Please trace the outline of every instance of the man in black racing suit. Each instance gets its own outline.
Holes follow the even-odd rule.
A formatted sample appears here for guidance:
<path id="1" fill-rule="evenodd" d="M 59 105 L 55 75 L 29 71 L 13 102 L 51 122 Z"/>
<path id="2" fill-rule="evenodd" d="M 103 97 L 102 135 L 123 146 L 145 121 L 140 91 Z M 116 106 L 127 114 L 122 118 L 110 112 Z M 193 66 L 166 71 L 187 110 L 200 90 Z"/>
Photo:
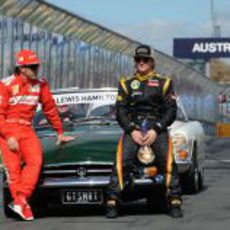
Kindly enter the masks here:
<path id="1" fill-rule="evenodd" d="M 178 218 L 184 216 L 181 209 L 182 199 L 177 168 L 173 156 L 172 143 L 166 128 L 173 123 L 176 117 L 177 107 L 176 100 L 173 88 L 173 84 L 171 79 L 162 77 L 154 71 L 155 63 L 153 50 L 149 46 L 141 45 L 136 48 L 134 57 L 136 72 L 132 78 L 122 78 L 119 82 L 118 94 L 116 104 L 116 111 L 117 121 L 124 131 L 123 139 L 120 145 L 121 152 L 122 157 L 116 156 L 117 161 L 114 168 L 107 194 L 106 215 L 109 218 L 114 218 L 118 216 L 117 205 L 119 200 L 119 196 L 123 188 L 119 181 L 118 170 L 123 170 L 125 176 L 132 167 L 135 157 L 135 155 L 140 147 L 146 145 L 150 146 L 156 156 L 156 160 L 159 172 L 165 175 L 166 191 L 166 195 L 168 203 L 168 212 L 171 217 Z M 150 128 L 144 136 L 140 130 L 140 126 L 145 118 L 150 123 Z"/>

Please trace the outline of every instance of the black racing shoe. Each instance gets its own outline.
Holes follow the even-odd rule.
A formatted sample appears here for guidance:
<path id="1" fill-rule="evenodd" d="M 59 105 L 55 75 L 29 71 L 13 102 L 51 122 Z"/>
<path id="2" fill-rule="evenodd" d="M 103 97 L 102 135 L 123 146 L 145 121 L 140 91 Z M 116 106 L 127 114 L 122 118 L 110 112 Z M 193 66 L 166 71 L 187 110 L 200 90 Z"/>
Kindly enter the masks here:
<path id="1" fill-rule="evenodd" d="M 109 218 L 117 218 L 118 214 L 118 212 L 117 205 L 115 200 L 109 200 L 108 202 L 107 200 L 106 209 L 106 217 Z"/>
<path id="2" fill-rule="evenodd" d="M 182 218 L 183 217 L 183 213 L 180 206 L 171 206 L 170 208 L 169 206 L 169 210 L 168 214 L 173 218 Z"/>
<path id="3" fill-rule="evenodd" d="M 169 215 L 174 218 L 181 218 L 183 217 L 183 213 L 181 209 L 182 202 L 181 199 L 177 198 L 174 198 L 169 201 L 168 212 Z"/>

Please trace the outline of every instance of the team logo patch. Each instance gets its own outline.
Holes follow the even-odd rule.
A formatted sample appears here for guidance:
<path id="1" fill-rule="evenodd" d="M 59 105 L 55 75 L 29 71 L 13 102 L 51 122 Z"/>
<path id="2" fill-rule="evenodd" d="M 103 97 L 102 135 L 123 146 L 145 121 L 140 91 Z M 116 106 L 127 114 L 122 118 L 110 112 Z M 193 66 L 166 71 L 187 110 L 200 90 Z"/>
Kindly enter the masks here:
<path id="1" fill-rule="evenodd" d="M 118 95 L 116 99 L 118 101 L 116 102 L 120 102 L 123 101 L 123 97 L 120 95 Z"/>
<path id="2" fill-rule="evenodd" d="M 39 98 L 38 96 L 24 95 L 22 96 L 14 96 L 9 99 L 9 104 L 14 105 L 18 104 L 33 105 L 37 105 Z"/>
<path id="3" fill-rule="evenodd" d="M 147 84 L 148 86 L 153 87 L 159 87 L 159 81 L 157 80 L 149 80 Z"/>
<path id="4" fill-rule="evenodd" d="M 13 85 L 12 88 L 12 94 L 15 95 L 19 93 L 19 85 Z"/>
<path id="5" fill-rule="evenodd" d="M 133 89 L 138 89 L 140 85 L 140 82 L 138 80 L 134 80 L 133 82 L 132 80 L 131 87 Z"/>
<path id="6" fill-rule="evenodd" d="M 20 62 L 24 61 L 24 57 L 22 56 L 20 56 L 19 59 Z"/>

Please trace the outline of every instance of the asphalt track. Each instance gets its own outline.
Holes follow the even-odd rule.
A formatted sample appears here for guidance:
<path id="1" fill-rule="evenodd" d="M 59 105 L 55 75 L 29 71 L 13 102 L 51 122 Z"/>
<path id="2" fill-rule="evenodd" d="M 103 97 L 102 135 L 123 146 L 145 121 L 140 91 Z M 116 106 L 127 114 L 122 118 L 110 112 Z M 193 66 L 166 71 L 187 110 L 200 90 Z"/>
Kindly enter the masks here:
<path id="1" fill-rule="evenodd" d="M 163 213 L 150 214 L 146 208 L 144 202 L 137 203 L 128 205 L 124 207 L 121 217 L 113 220 L 105 219 L 103 208 L 91 208 L 78 211 L 68 210 L 69 211 L 54 210 L 47 215 L 42 215 L 31 222 L 22 222 L 5 218 L 2 209 L 2 194 L 0 191 L 0 230 L 10 229 L 23 230 L 60 230 L 64 229 L 73 230 L 97 230 L 110 229 L 108 230 L 137 229 L 148 230 L 152 229 L 161 230 L 165 229 L 174 230 L 190 230 L 199 229 L 206 230 L 229 229 L 230 223 L 230 173 L 230 139 L 221 139 L 217 140 L 208 140 L 207 155 L 205 166 L 205 189 L 196 195 L 183 195 L 184 205 L 183 204 L 184 218 L 180 219 L 173 219 Z"/>

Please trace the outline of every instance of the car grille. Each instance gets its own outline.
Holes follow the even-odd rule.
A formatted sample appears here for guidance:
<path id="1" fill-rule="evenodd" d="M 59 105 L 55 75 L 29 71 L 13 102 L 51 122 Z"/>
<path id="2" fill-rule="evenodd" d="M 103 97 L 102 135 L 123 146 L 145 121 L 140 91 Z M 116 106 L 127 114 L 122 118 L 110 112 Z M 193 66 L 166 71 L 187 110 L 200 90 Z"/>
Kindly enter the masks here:
<path id="1" fill-rule="evenodd" d="M 100 176 L 104 176 L 111 175 L 112 171 L 112 166 L 114 165 L 110 164 L 106 165 L 107 164 L 100 165 L 92 164 L 94 165 L 85 164 L 87 165 L 81 164 L 77 165 L 66 165 L 48 166 L 44 166 L 41 173 L 41 178 L 50 178 L 55 177 L 53 178 L 62 177 L 71 177 L 73 176 L 81 178 L 81 177 Z"/>

